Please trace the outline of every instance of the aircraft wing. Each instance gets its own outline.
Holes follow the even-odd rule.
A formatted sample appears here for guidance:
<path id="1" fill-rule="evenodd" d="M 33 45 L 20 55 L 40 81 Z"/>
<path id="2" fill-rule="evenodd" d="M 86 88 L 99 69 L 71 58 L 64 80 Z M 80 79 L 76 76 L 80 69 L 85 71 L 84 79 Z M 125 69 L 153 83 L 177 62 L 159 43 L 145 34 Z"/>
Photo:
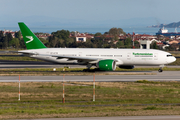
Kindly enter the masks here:
<path id="1" fill-rule="evenodd" d="M 78 60 L 82 62 L 87 62 L 93 64 L 97 63 L 101 60 L 105 60 L 105 58 L 98 58 L 94 57 L 89 57 L 75 56 L 70 56 L 66 55 L 68 56 L 64 55 L 54 55 L 44 54 L 40 54 L 32 52 L 20 51 L 18 51 L 18 53 L 22 53 L 24 55 L 34 55 L 45 56 L 58 57 L 55 59 L 61 59 L 65 58 L 69 60 L 69 61 L 72 60 Z M 121 60 L 117 59 L 113 59 L 116 63 L 118 65 L 124 64 L 123 63 Z M 106 58 L 106 59 L 110 59 L 112 58 Z"/>
<path id="2" fill-rule="evenodd" d="M 99 59 L 97 58 L 91 58 L 87 57 L 75 56 L 66 56 L 56 55 L 52 55 L 52 57 L 57 57 L 57 59 L 61 59 L 66 58 L 70 60 L 77 60 L 90 61 L 95 61 Z"/>
<path id="3" fill-rule="evenodd" d="M 35 52 L 31 52 L 27 51 L 29 52 L 23 51 L 13 51 L 16 53 L 22 53 L 24 55 L 33 55 L 46 56 L 57 57 L 57 59 L 61 59 L 66 58 L 70 60 L 77 60 L 90 61 L 95 61 L 99 59 L 97 58 L 92 58 L 88 57 L 90 58 L 86 57 L 76 56 L 71 56 L 57 55 L 41 54 Z"/>
<path id="4" fill-rule="evenodd" d="M 78 60 L 87 62 L 92 63 L 96 63 L 100 61 L 100 60 L 104 60 L 106 58 L 98 58 L 88 57 L 74 56 L 66 56 L 56 55 L 52 55 L 52 57 L 57 57 L 57 59 L 61 59 L 66 58 L 70 60 Z M 123 64 L 121 60 L 117 59 L 112 59 L 115 61 L 117 61 L 115 62 L 119 65 Z"/>

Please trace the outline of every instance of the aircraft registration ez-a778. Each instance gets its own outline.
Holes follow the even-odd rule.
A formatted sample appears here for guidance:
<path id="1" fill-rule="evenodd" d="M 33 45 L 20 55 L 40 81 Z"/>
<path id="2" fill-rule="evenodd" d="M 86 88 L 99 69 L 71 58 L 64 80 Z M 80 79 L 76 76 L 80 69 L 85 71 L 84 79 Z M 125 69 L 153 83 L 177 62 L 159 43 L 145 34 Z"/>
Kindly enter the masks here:
<path id="1" fill-rule="evenodd" d="M 92 66 L 96 66 L 99 70 L 108 71 L 113 71 L 117 68 L 116 67 L 128 69 L 133 69 L 135 65 L 141 65 L 145 66 L 154 65 L 160 66 L 159 70 L 157 71 L 162 72 L 162 68 L 167 64 L 174 62 L 177 59 L 169 53 L 160 50 L 148 49 L 118 49 L 90 48 L 47 48 L 31 31 L 23 22 L 18 22 L 27 49 L 28 50 L 24 50 L 18 51 L 18 52 L 33 58 L 39 59 L 50 62 L 61 64 L 73 64 L 86 65 L 88 69 L 86 70 L 89 70 Z"/>

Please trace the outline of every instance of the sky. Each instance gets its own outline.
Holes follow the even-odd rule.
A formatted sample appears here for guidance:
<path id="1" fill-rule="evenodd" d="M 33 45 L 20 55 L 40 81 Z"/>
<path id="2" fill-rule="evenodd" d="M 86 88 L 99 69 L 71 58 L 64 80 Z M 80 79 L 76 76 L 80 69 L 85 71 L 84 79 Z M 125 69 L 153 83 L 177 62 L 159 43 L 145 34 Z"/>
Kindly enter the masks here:
<path id="1" fill-rule="evenodd" d="M 148 26 L 160 24 L 167 24 L 173 22 L 180 22 L 180 9 L 179 4 L 180 6 L 180 0 L 0 0 L 0 27 L 6 27 L 17 26 L 17 22 L 24 22 L 31 26 L 55 26 L 78 27 L 103 27 L 107 26 L 112 27 L 119 27 L 124 26 L 122 27 L 141 26 Z"/>

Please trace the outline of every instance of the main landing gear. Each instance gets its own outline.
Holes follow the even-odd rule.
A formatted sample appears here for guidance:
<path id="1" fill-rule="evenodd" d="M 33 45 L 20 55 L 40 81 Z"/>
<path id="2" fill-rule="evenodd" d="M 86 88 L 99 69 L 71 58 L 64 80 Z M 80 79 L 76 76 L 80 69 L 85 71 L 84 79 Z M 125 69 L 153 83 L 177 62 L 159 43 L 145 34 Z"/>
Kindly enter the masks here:
<path id="1" fill-rule="evenodd" d="M 87 69 L 83 69 L 83 72 L 93 72 L 100 71 L 100 69 L 98 68 L 90 69 L 93 65 L 92 64 L 88 64 L 87 67 Z"/>
<path id="2" fill-rule="evenodd" d="M 87 64 L 87 69 L 83 69 L 83 72 L 92 72 L 92 70 L 90 69 L 92 66 L 92 64 Z"/>

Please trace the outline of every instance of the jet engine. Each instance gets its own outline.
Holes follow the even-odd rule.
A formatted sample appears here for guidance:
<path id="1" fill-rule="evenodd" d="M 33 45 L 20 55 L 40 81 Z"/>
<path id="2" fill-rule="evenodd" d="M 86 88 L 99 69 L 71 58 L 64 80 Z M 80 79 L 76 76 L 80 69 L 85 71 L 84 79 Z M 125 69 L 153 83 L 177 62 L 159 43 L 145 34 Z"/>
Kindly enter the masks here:
<path id="1" fill-rule="evenodd" d="M 113 60 L 110 59 L 106 60 L 101 60 L 97 63 L 97 67 L 101 70 L 108 71 L 114 71 L 116 68 L 116 62 Z"/>

